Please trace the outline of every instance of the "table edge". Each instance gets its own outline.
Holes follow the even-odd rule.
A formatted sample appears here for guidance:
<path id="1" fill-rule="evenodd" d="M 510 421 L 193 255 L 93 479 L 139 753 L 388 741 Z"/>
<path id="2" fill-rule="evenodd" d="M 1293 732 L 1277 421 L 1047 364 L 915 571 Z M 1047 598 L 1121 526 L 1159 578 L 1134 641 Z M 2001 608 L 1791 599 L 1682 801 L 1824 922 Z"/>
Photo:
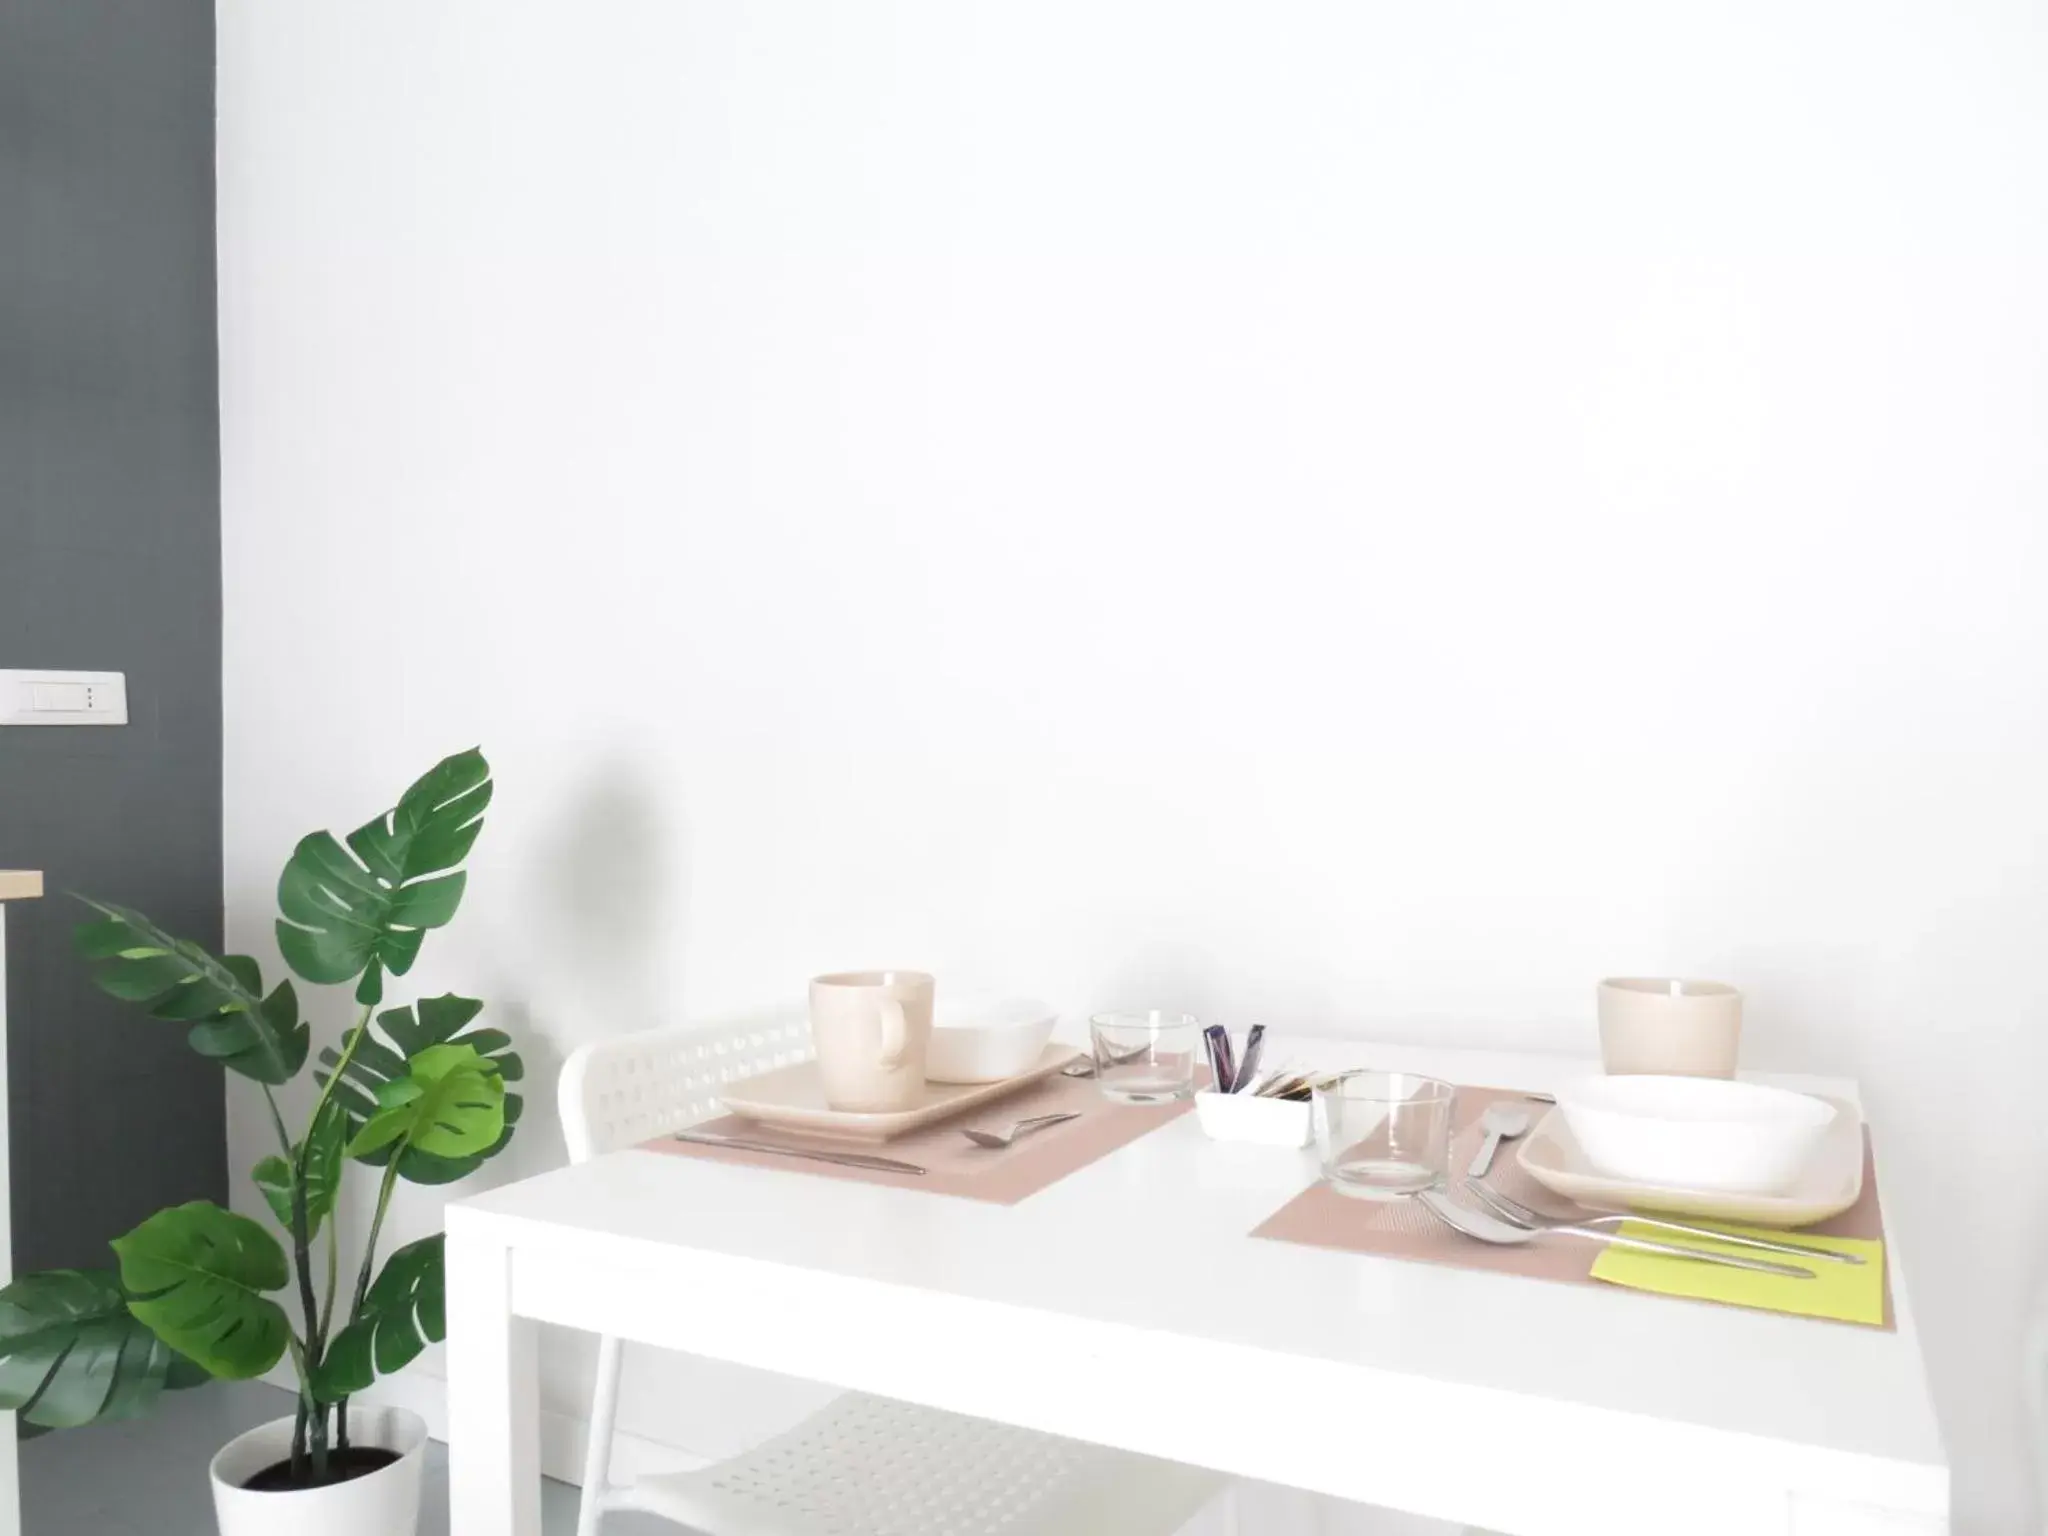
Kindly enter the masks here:
<path id="1" fill-rule="evenodd" d="M 1676 1435 L 1824 1460 L 1841 1468 L 1850 1489 L 1859 1470 L 1882 1468 L 1889 1476 L 1938 1477 L 1945 1495 L 1951 1470 L 1948 1462 L 1851 1450 L 1683 1421 L 1652 1418 L 1626 1409 L 1548 1398 L 1515 1388 L 1451 1381 L 1396 1367 L 1332 1361 L 1283 1347 L 1204 1339 L 1204 1346 L 1256 1360 L 1283 1361 L 1304 1369 L 1340 1371 L 1352 1380 L 1390 1387 L 1418 1382 L 1476 1400 L 1571 1414 L 1616 1424 L 1649 1424 Z M 829 1272 L 779 1260 L 686 1247 L 646 1238 L 577 1228 L 572 1266 L 596 1267 L 609 1273 L 641 1268 L 648 1261 L 675 1269 L 738 1277 L 741 1285 L 768 1280 L 828 1295 L 857 1291 L 929 1301 L 935 1294 L 907 1282 Z M 451 1206 L 447 1237 L 505 1251 L 516 1266 L 523 1256 L 558 1265 L 565 1253 L 558 1226 L 540 1219 L 467 1208 L 458 1214 Z M 948 1309 L 985 1315 L 985 1328 L 1024 1321 L 1069 1335 L 1099 1335 L 1103 1341 L 1136 1341 L 1153 1337 L 1153 1331 L 1128 1322 L 1083 1318 L 1018 1302 L 944 1293 Z M 573 1318 L 554 1306 L 539 1320 L 602 1332 L 607 1319 L 601 1302 L 572 1303 Z"/>

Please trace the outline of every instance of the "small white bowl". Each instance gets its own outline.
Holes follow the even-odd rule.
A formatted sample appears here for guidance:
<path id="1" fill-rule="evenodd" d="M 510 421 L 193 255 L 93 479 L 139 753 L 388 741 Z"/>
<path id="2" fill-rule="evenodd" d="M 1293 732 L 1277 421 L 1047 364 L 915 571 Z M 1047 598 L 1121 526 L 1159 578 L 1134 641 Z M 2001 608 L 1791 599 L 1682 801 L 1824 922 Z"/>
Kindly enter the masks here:
<path id="1" fill-rule="evenodd" d="M 1832 1105 L 1810 1096 L 1750 1083 L 1685 1076 L 1625 1075 L 1584 1079 L 1557 1093 L 1558 1106 L 1587 1161 L 1604 1174 L 1670 1188 L 1762 1194 L 1780 1192 L 1795 1182 L 1837 1113 Z"/>
<path id="2" fill-rule="evenodd" d="M 1311 1139 L 1311 1102 L 1256 1097 L 1250 1094 L 1226 1094 L 1202 1089 L 1194 1094 L 1197 1116 L 1204 1133 L 1214 1140 L 1287 1148 L 1305 1147 Z"/>
<path id="3" fill-rule="evenodd" d="M 1020 1075 L 1040 1061 L 1057 1020 L 1055 1010 L 1033 999 L 968 999 L 949 1004 L 941 994 L 929 1043 L 926 1076 L 928 1081 L 953 1084 L 991 1083 Z"/>

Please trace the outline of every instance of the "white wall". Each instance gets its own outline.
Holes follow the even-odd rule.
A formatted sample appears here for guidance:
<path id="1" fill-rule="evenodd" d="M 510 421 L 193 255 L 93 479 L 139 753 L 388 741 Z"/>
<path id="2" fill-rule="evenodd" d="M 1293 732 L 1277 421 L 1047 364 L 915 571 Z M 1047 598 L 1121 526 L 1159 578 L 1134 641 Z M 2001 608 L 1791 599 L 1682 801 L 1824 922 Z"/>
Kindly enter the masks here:
<path id="1" fill-rule="evenodd" d="M 297 834 L 374 811 L 436 754 L 482 741 L 502 784 L 462 919 L 430 944 L 420 985 L 476 990 L 522 1028 L 543 1071 L 589 1035 L 791 997 L 821 967 L 885 961 L 1088 1006 L 1151 1000 L 1275 1026 L 1588 1049 L 1594 978 L 1662 968 L 1734 978 L 1751 993 L 1751 1062 L 1860 1073 L 1867 1081 L 1957 1470 L 1961 1531 L 2012 1532 L 2026 1502 L 2013 1349 L 2047 1235 L 2038 1102 L 2048 1010 L 2048 655 L 2044 328 L 2048 328 L 2048 47 L 2024 3 L 1731 5 L 927 0 L 895 4 L 225 0 L 219 24 L 230 937 L 267 954 L 274 874 Z M 722 1387 L 668 1418 L 646 1394 L 628 1422 L 697 1445 L 722 1429 Z M 537 1104 L 511 1171 L 560 1155 L 549 1108 Z M 238 1100 L 235 1163 L 265 1149 Z M 407 1229 L 431 1227 L 436 1201 L 408 1190 Z"/>

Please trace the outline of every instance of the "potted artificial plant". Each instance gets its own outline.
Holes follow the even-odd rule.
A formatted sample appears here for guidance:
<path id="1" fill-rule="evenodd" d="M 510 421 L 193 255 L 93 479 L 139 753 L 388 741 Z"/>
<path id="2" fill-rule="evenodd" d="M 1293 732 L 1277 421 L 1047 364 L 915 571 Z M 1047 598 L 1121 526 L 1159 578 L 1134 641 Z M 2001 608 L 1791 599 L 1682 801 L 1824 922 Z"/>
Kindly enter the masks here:
<path id="1" fill-rule="evenodd" d="M 425 1425 L 409 1411 L 351 1409 L 350 1397 L 444 1337 L 442 1236 L 398 1247 L 377 1267 L 378 1242 L 396 1180 L 439 1185 L 464 1177 L 507 1145 L 519 1116 L 521 1063 L 504 1032 L 473 1026 L 483 1004 L 450 994 L 383 1010 L 385 977 L 409 972 L 427 932 L 454 917 L 467 880 L 462 869 L 493 791 L 486 759 L 475 749 L 446 759 L 408 789 L 395 807 L 340 840 L 322 830 L 299 841 L 278 883 L 277 943 L 288 968 L 311 984 L 353 985 L 358 1014 L 339 1045 L 320 1052 L 313 1107 L 296 1138 L 288 1132 L 274 1092 L 306 1068 L 311 1032 L 288 978 L 266 992 L 256 959 L 211 954 L 126 908 L 87 899 L 98 917 L 79 926 L 76 940 L 102 990 L 185 1026 L 193 1049 L 260 1085 L 278 1143 L 251 1173 L 285 1240 L 258 1221 L 202 1200 L 161 1211 L 113 1242 L 116 1269 L 27 1274 L 0 1290 L 0 1402 L 34 1432 L 145 1414 L 163 1391 L 261 1375 L 289 1355 L 299 1388 L 296 1413 L 235 1439 L 213 1460 L 214 1499 L 223 1536 L 407 1534 L 416 1528 Z M 358 1262 L 343 1264 L 335 1201 L 348 1162 L 374 1168 L 378 1192 Z"/>

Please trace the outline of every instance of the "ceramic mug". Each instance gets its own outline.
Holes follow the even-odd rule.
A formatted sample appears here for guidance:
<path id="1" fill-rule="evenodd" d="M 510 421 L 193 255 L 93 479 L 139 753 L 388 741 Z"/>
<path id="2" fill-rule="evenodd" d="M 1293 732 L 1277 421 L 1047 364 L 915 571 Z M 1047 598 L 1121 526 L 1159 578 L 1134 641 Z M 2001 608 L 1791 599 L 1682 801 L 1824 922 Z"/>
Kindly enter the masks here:
<path id="1" fill-rule="evenodd" d="M 1724 983 L 1673 978 L 1609 978 L 1598 986 L 1598 1017 L 1604 1070 L 1609 1074 L 1648 1074 L 1732 1078 L 1736 1071 L 1743 1001 L 1738 989 Z"/>
<path id="2" fill-rule="evenodd" d="M 911 971 L 877 970 L 834 973 L 813 978 L 808 989 L 812 1035 L 826 1100 L 833 1109 L 860 1112 L 892 1112 L 914 1108 L 923 1098 L 936 983 L 932 975 Z"/>

